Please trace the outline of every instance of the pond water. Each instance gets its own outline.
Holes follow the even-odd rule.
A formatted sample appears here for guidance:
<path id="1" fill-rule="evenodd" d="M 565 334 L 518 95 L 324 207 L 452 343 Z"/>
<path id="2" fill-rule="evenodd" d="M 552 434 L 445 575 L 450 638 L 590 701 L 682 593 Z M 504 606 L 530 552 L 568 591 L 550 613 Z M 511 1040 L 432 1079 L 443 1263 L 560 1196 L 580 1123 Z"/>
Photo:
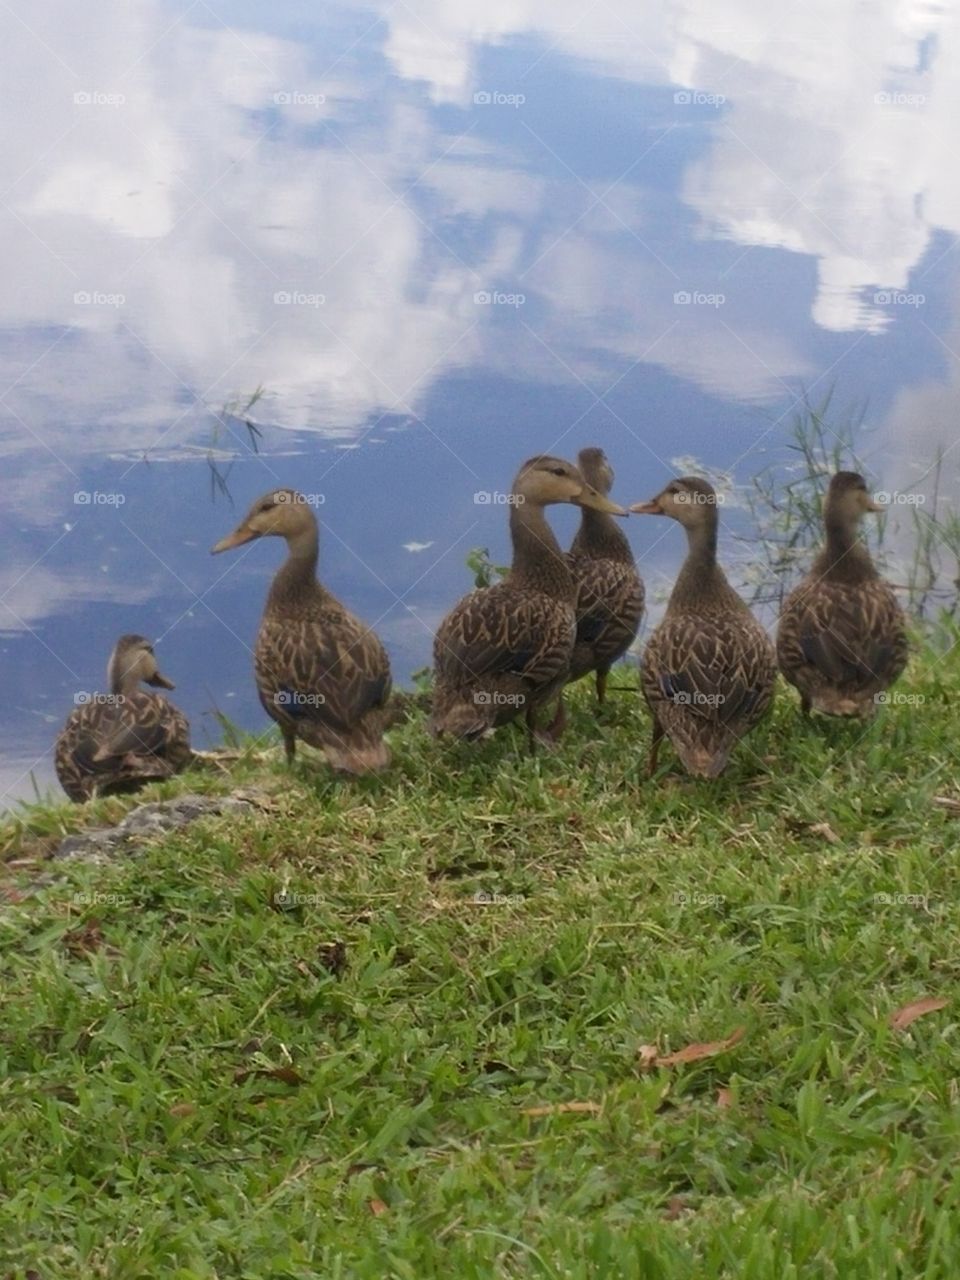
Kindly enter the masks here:
<path id="1" fill-rule="evenodd" d="M 859 444 L 876 484 L 923 487 L 936 446 L 956 441 L 960 171 L 955 159 L 960 11 L 923 3 L 817 0 L 780 11 L 761 0 L 572 3 L 519 0 L 381 0 L 355 5 L 104 0 L 93 9 L 53 0 L 5 18 L 0 94 L 4 107 L 0 407 L 4 484 L 0 638 L 6 695 L 0 714 L 0 791 L 6 804 L 52 782 L 51 743 L 77 692 L 98 689 L 114 637 L 131 629 L 151 636 L 200 746 L 218 739 L 214 706 L 249 729 L 265 726 L 251 678 L 251 648 L 265 591 L 283 549 L 272 540 L 215 560 L 207 553 L 254 497 L 279 482 L 317 496 L 324 581 L 385 638 L 399 684 L 428 661 L 435 623 L 470 583 L 464 556 L 475 545 L 508 557 L 505 507 L 475 496 L 504 490 L 525 455 L 603 444 L 617 472 L 616 497 L 649 498 L 686 456 L 745 477 L 781 457 L 798 404 L 825 396 L 864 415 Z M 676 568 L 682 548 L 656 521 L 632 520 L 629 530 L 655 589 Z M 554 524 L 569 537 L 577 516 L 562 510 Z"/>

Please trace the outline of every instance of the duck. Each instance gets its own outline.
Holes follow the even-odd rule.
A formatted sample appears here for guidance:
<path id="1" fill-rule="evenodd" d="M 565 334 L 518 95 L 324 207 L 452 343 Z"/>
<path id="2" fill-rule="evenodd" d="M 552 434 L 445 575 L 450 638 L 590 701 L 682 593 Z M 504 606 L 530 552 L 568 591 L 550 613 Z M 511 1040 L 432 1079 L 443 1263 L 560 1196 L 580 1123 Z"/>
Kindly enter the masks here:
<path id="1" fill-rule="evenodd" d="M 730 585 L 717 559 L 718 499 L 715 489 L 704 479 L 688 476 L 672 480 L 653 500 L 630 506 L 632 513 L 665 516 L 678 521 L 685 529 L 689 551 L 671 593 L 665 615 L 650 637 L 643 656 L 641 685 L 655 723 L 647 773 L 654 775 L 662 737 L 668 736 L 689 775 L 709 780 L 721 776 L 737 743 L 764 717 L 773 700 L 777 664 L 771 639 L 742 599 Z"/>
<path id="2" fill-rule="evenodd" d="M 547 505 L 568 503 L 611 515 L 626 516 L 627 512 L 591 485 L 572 462 L 550 455 L 536 455 L 522 463 L 508 496 L 512 563 L 503 581 L 468 593 L 445 617 L 435 636 L 433 705 L 429 726 L 432 734 L 470 741 L 484 738 L 522 714 L 525 718 L 532 749 L 537 741 L 557 739 L 564 728 L 561 716 L 544 733 L 537 729 L 535 711 L 561 692 L 569 676 L 577 630 L 576 608 L 577 588 L 570 565 L 544 515 Z"/>
<path id="3" fill-rule="evenodd" d="M 885 509 L 871 498 L 862 474 L 841 470 L 831 477 L 823 505 L 825 543 L 804 580 L 787 597 L 782 608 L 777 637 L 777 659 L 784 678 L 799 691 L 804 716 L 814 710 L 835 717 L 871 718 L 906 665 L 909 650 L 905 615 L 889 584 L 878 573 L 868 548 L 857 533 L 863 515 Z"/>
<path id="4" fill-rule="evenodd" d="M 310 499 L 296 490 L 279 486 L 257 499 L 235 530 L 212 546 L 215 555 L 266 536 L 284 538 L 288 555 L 272 580 L 256 638 L 254 657 L 256 687 L 262 707 L 280 728 L 288 765 L 294 764 L 297 740 L 319 749 L 334 772 L 358 776 L 383 771 L 390 763 L 390 750 L 384 739 L 385 715 L 392 684 L 389 660 L 380 638 L 318 581 L 319 530 Z"/>
<path id="5" fill-rule="evenodd" d="M 582 507 L 580 525 L 567 557 L 577 588 L 576 605 L 577 631 L 569 678 L 571 683 L 594 672 L 597 704 L 604 705 L 609 670 L 626 652 L 636 637 L 644 611 L 645 592 L 627 536 L 610 514 L 591 507 Z M 613 486 L 614 472 L 601 447 L 588 447 L 578 453 L 577 464 L 583 479 L 601 495 L 608 496 Z"/>
<path id="6" fill-rule="evenodd" d="M 140 634 L 124 634 L 118 639 L 110 655 L 107 670 L 108 693 L 77 693 L 75 705 L 56 741 L 54 755 L 55 773 L 69 798 L 78 803 L 100 796 L 134 791 L 152 781 L 168 778 L 185 768 L 192 758 L 189 725 L 183 713 L 164 696 L 141 689 L 141 684 L 173 691 L 175 685 L 159 671 L 152 643 Z"/>

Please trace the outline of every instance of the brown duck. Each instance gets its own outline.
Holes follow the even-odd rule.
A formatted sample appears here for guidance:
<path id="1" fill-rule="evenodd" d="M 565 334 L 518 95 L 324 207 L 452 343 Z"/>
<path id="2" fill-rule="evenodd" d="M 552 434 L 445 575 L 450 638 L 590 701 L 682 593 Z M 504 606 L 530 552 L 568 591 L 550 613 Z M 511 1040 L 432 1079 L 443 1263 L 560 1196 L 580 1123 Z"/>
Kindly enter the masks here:
<path id="1" fill-rule="evenodd" d="M 572 682 L 594 671 L 598 704 L 604 703 L 608 671 L 625 653 L 635 638 L 643 615 L 645 593 L 627 536 L 611 515 L 586 505 L 581 511 L 581 524 L 567 557 L 576 585 L 577 631 L 569 678 Z M 586 482 L 602 495 L 609 495 L 615 476 L 602 449 L 593 447 L 581 450 L 578 456 L 579 469 Z"/>
<path id="2" fill-rule="evenodd" d="M 576 588 L 570 567 L 545 517 L 545 506 L 565 502 L 623 517 L 627 513 L 586 482 L 573 463 L 542 454 L 525 462 L 515 478 L 510 495 L 510 531 L 514 555 L 510 571 L 501 583 L 469 593 L 446 617 L 437 632 L 434 647 L 434 695 L 430 731 L 473 741 L 484 736 L 523 713 L 533 742 L 536 730 L 534 711 L 561 690 L 569 675 L 576 634 Z M 558 735 L 563 724 L 558 720 L 551 728 Z"/>
<path id="3" fill-rule="evenodd" d="M 834 716 L 869 718 L 876 711 L 878 697 L 900 676 L 907 662 L 908 646 L 904 614 L 889 585 L 879 576 L 866 546 L 858 536 L 858 525 L 864 513 L 884 510 L 870 498 L 862 475 L 841 470 L 831 478 L 824 504 L 825 544 L 806 578 L 785 600 L 777 636 L 777 656 L 783 676 L 798 689 L 805 715 L 812 709 Z"/>
<path id="4" fill-rule="evenodd" d="M 391 690 L 390 664 L 381 641 L 317 580 L 318 528 L 311 506 L 303 496 L 290 488 L 273 489 L 255 502 L 236 530 L 211 548 L 215 554 L 264 536 L 284 537 L 289 555 L 273 579 L 258 633 L 255 650 L 255 679 L 262 706 L 280 727 L 288 761 L 294 760 L 297 738 L 323 751 L 332 768 L 355 775 L 385 769 L 391 756 L 383 737 L 385 707 Z"/>
<path id="5" fill-rule="evenodd" d="M 768 636 L 739 595 L 731 587 L 717 561 L 717 494 L 707 482 L 694 476 L 674 480 L 652 501 L 631 506 L 633 513 L 670 516 L 685 527 L 689 551 L 669 600 L 665 616 L 651 636 L 643 656 L 642 687 L 655 722 L 648 771 L 654 773 L 661 739 L 667 734 L 689 774 L 713 779 L 722 773 L 737 742 L 757 724 L 772 703 L 776 670 L 774 651 Z"/>
<path id="6" fill-rule="evenodd" d="M 140 688 L 141 683 L 172 690 L 175 685 L 160 673 L 150 641 L 137 634 L 121 635 L 112 652 L 107 669 L 109 692 L 86 695 L 70 714 L 55 744 L 55 768 L 59 781 L 70 798 L 78 803 L 97 796 L 133 791 L 151 781 L 168 778 L 185 767 L 191 758 L 188 721 L 169 700 Z"/>

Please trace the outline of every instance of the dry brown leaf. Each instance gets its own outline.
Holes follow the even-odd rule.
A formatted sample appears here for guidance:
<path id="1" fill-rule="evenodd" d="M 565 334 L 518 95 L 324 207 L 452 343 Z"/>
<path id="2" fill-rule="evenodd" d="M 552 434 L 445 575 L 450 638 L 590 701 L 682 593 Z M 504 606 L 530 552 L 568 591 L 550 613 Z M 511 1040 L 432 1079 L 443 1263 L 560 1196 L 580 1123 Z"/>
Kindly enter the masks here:
<path id="1" fill-rule="evenodd" d="M 746 1029 L 743 1025 L 735 1029 L 729 1036 L 722 1040 L 713 1042 L 695 1043 L 686 1046 L 676 1052 L 657 1059 L 656 1065 L 661 1067 L 681 1065 L 697 1061 L 714 1056 L 731 1048 L 743 1038 Z"/>
<path id="2" fill-rule="evenodd" d="M 591 1101 L 572 1101 L 555 1104 L 550 1104 L 524 1108 L 520 1114 L 536 1117 L 567 1113 L 599 1113 L 602 1109 L 599 1103 Z"/>
<path id="3" fill-rule="evenodd" d="M 896 1030 L 902 1030 L 906 1028 L 919 1018 L 927 1014 L 944 1008 L 949 1003 L 945 998 L 927 997 L 917 1001 L 909 1003 L 896 1011 L 889 1017 L 889 1025 Z"/>
<path id="4" fill-rule="evenodd" d="M 246 1069 L 235 1072 L 234 1079 L 235 1084 L 241 1084 L 252 1078 L 260 1078 L 276 1080 L 289 1085 L 298 1085 L 303 1083 L 303 1078 L 291 1067 L 263 1068 Z"/>
<path id="5" fill-rule="evenodd" d="M 197 1108 L 193 1103 L 184 1102 L 175 1104 L 169 1108 L 168 1114 L 174 1117 L 182 1117 L 191 1115 L 195 1113 Z"/>
<path id="6" fill-rule="evenodd" d="M 732 1091 L 727 1087 L 720 1087 L 717 1091 L 716 1103 L 719 1109 L 727 1109 L 733 1106 L 734 1099 Z"/>
<path id="7" fill-rule="evenodd" d="M 659 1051 L 655 1045 L 647 1044 L 643 1044 L 637 1049 L 638 1066 L 641 1071 L 650 1070 L 655 1066 Z"/>
<path id="8" fill-rule="evenodd" d="M 826 821 L 814 824 L 811 824 L 808 828 L 809 834 L 821 837 L 829 843 L 834 844 L 840 843 L 841 838 Z"/>
<path id="9" fill-rule="evenodd" d="M 663 1216 L 667 1221 L 673 1221 L 681 1217 L 683 1213 L 687 1211 L 688 1207 L 681 1196 L 673 1196 L 669 1200 Z"/>
<path id="10" fill-rule="evenodd" d="M 63 944 L 72 955 L 79 956 L 98 950 L 104 945 L 104 938 L 99 920 L 91 918 L 82 925 L 74 929 L 66 931 L 62 936 Z"/>
<path id="11" fill-rule="evenodd" d="M 380 1216 L 388 1211 L 388 1207 L 386 1203 L 379 1199 L 373 1199 L 368 1202 L 368 1207 L 371 1213 L 375 1216 Z"/>

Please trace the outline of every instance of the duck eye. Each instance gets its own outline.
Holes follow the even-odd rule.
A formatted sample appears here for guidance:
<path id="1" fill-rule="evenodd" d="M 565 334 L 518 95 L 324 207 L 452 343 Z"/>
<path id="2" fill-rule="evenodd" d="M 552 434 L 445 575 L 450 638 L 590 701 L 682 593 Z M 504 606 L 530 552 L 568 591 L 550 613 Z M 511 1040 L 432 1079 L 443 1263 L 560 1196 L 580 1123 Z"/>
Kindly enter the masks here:
<path id="1" fill-rule="evenodd" d="M 555 476 L 562 477 L 566 475 L 565 469 L 561 467 L 557 467 L 555 468 L 551 468 L 551 471 Z"/>

